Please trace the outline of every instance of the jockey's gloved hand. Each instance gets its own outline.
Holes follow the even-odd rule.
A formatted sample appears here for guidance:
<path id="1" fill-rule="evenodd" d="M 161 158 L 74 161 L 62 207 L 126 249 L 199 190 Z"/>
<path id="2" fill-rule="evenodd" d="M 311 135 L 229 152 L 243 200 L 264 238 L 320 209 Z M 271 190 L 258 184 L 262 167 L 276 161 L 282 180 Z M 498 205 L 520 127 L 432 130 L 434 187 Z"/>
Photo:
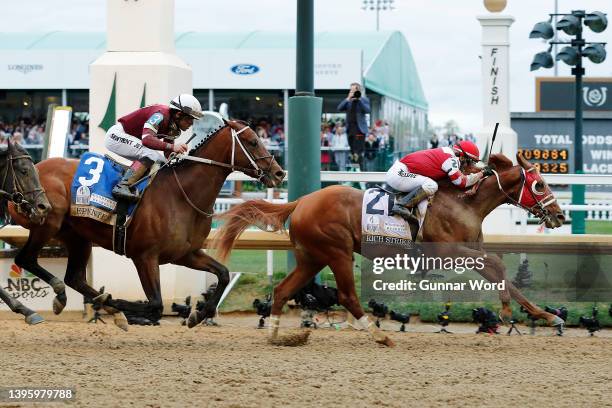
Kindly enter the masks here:
<path id="1" fill-rule="evenodd" d="M 175 153 L 184 154 L 188 152 L 188 146 L 185 144 L 174 144 L 173 147 L 172 151 Z"/>
<path id="2" fill-rule="evenodd" d="M 493 168 L 489 166 L 485 166 L 482 170 L 482 173 L 484 177 L 486 177 L 490 176 L 494 174 L 493 169 Z"/>

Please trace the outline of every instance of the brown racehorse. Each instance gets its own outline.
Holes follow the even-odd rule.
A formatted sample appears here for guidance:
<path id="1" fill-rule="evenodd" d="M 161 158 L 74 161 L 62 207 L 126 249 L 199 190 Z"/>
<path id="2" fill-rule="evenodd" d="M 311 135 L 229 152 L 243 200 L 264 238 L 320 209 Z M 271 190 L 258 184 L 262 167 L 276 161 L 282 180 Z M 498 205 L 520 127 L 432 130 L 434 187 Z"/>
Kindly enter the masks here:
<path id="1" fill-rule="evenodd" d="M 366 327 L 377 342 L 392 346 L 392 341 L 378 330 L 365 316 L 355 290 L 352 257 L 354 252 L 361 252 L 361 224 L 363 191 L 343 186 L 331 186 L 302 197 L 296 201 L 285 204 L 273 204 L 263 201 L 251 201 L 235 206 L 220 217 L 226 221 L 219 232 L 215 243 L 220 259 L 225 259 L 237 237 L 251 224 L 265 229 L 268 224 L 274 231 L 283 230 L 285 222 L 290 215 L 289 234 L 294 247 L 297 266 L 275 289 L 271 315 L 271 341 L 277 340 L 280 315 L 283 305 L 324 267 L 329 266 L 334 274 L 337 285 L 339 303 Z M 521 202 L 523 193 L 533 198 L 533 205 L 525 209 L 539 217 L 551 229 L 562 225 L 564 217 L 551 192 L 535 167 L 522 158 L 517 156 L 520 165 L 513 166 L 511 161 L 502 155 L 492 155 L 488 163 L 497 168 L 495 176 L 488 177 L 470 194 L 463 194 L 458 198 L 458 190 L 449 183 L 442 182 L 423 223 L 423 242 L 472 243 L 482 243 L 482 221 L 489 213 L 503 203 L 511 203 L 526 208 Z M 503 306 L 502 315 L 510 316 L 510 296 L 528 310 L 531 315 L 542 318 L 555 325 L 560 323 L 557 317 L 544 311 L 527 300 L 506 277 L 505 268 L 500 258 L 494 255 L 487 255 L 484 269 L 477 271 L 492 283 L 506 280 L 506 291 L 500 293 Z M 457 255 L 474 257 L 483 255 L 482 251 L 461 246 Z"/>
<path id="2" fill-rule="evenodd" d="M 115 324 L 127 330 L 127 322 L 120 310 L 144 312 L 157 321 L 161 316 L 163 307 L 160 284 L 159 264 L 171 263 L 215 274 L 218 278 L 218 287 L 202 311 L 192 313 L 189 322 L 191 328 L 205 318 L 214 316 L 219 299 L 229 281 L 228 269 L 201 250 L 210 231 L 214 202 L 227 176 L 236 169 L 254 177 L 269 187 L 277 186 L 283 180 L 285 173 L 252 130 L 244 122 L 226 121 L 224 125 L 192 150 L 191 155 L 175 165 L 162 168 L 144 193 L 127 233 L 126 256 L 132 259 L 149 302 L 145 304 L 113 299 L 106 294 L 102 296 L 86 282 L 86 267 L 93 244 L 113 250 L 113 227 L 88 218 L 70 216 L 70 187 L 79 161 L 60 158 L 48 159 L 38 164 L 41 182 L 53 207 L 42 225 L 35 225 L 11 210 L 11 215 L 22 225 L 30 229 L 29 239 L 15 259 L 16 263 L 49 283 L 55 291 L 54 312 L 60 314 L 66 303 L 65 284 L 41 267 L 37 261 L 39 251 L 52 237 L 60 240 L 69 252 L 65 283 L 88 298 L 97 299 L 109 313 L 115 314 Z"/>
<path id="3" fill-rule="evenodd" d="M 51 207 L 41 186 L 37 171 L 31 158 L 25 149 L 9 140 L 8 144 L 0 148 L 0 218 L 4 223 L 8 222 L 8 201 L 16 205 L 20 212 L 34 224 L 40 224 L 45 218 Z M 24 315 L 27 324 L 35 324 L 45 321 L 42 317 L 19 302 L 0 286 L 0 299 L 6 303 L 12 311 Z"/>

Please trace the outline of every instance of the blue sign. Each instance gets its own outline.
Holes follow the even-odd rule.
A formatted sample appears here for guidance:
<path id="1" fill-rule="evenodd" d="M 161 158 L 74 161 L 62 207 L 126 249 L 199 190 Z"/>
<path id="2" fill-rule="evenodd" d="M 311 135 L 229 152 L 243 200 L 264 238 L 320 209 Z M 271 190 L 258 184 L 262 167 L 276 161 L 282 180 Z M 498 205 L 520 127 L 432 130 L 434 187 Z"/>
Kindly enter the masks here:
<path id="1" fill-rule="evenodd" d="M 238 64 L 233 66 L 229 69 L 235 74 L 240 75 L 252 75 L 258 72 L 260 69 L 258 66 L 250 64 Z"/>

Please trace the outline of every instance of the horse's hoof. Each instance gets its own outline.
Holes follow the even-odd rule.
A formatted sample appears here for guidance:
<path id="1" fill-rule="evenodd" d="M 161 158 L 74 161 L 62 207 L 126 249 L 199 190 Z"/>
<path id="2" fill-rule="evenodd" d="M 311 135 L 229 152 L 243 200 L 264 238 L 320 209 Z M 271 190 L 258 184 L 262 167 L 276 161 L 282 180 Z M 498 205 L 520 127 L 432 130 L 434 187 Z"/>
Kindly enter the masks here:
<path id="1" fill-rule="evenodd" d="M 66 303 L 59 300 L 57 296 L 56 296 L 53 301 L 53 310 L 54 314 L 59 315 L 63 310 L 66 305 Z"/>
<path id="2" fill-rule="evenodd" d="M 108 293 L 103 293 L 97 296 L 92 299 L 93 303 L 96 304 L 104 305 L 108 300 L 112 296 Z"/>
<path id="3" fill-rule="evenodd" d="M 385 337 L 382 339 L 377 339 L 376 342 L 380 344 L 384 345 L 388 347 L 395 347 L 395 343 L 387 336 L 383 336 Z"/>
<path id="4" fill-rule="evenodd" d="M 44 318 L 37 313 L 33 313 L 28 316 L 26 316 L 25 321 L 30 325 L 35 325 L 41 323 L 45 321 Z"/>
<path id="5" fill-rule="evenodd" d="M 554 316 L 554 317 L 551 323 L 551 326 L 555 327 L 564 325 L 565 323 L 565 321 L 558 316 Z"/>
<path id="6" fill-rule="evenodd" d="M 200 322 L 197 311 L 192 311 L 189 316 L 187 320 L 187 324 L 188 328 L 192 328 L 198 325 Z"/>
<path id="7" fill-rule="evenodd" d="M 118 312 L 113 315 L 114 319 L 114 324 L 121 329 L 125 331 L 128 331 L 129 324 L 127 319 L 123 312 Z"/>

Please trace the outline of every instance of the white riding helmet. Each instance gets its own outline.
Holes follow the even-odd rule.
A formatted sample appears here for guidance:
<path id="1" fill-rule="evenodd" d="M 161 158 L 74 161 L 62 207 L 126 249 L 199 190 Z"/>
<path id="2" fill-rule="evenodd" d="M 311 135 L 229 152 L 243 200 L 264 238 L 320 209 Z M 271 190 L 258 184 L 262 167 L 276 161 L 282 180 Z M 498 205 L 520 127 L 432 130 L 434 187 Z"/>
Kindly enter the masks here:
<path id="1" fill-rule="evenodd" d="M 173 99 L 170 103 L 170 107 L 178 110 L 192 117 L 196 120 L 202 118 L 203 115 L 201 106 L 199 102 L 193 95 L 187 94 L 181 94 Z"/>

